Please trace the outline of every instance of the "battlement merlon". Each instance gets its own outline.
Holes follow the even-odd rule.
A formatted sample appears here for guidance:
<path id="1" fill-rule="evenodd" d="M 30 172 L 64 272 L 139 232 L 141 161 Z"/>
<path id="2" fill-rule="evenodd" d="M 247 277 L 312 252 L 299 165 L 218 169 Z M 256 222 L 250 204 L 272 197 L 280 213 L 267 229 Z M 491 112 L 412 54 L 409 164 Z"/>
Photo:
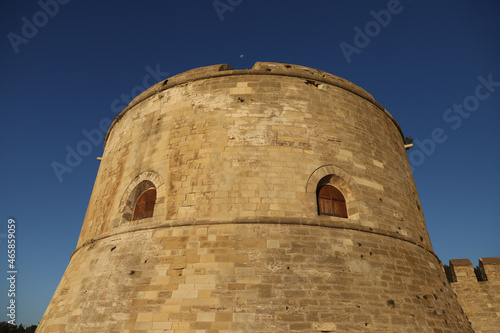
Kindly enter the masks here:
<path id="1" fill-rule="evenodd" d="M 469 259 L 454 259 L 449 261 L 451 271 L 454 281 L 459 283 L 468 282 L 477 282 L 478 279 L 473 266 Z M 479 269 L 481 277 L 480 280 L 483 281 L 493 281 L 497 282 L 500 281 L 500 257 L 491 257 L 487 258 L 479 258 Z"/>

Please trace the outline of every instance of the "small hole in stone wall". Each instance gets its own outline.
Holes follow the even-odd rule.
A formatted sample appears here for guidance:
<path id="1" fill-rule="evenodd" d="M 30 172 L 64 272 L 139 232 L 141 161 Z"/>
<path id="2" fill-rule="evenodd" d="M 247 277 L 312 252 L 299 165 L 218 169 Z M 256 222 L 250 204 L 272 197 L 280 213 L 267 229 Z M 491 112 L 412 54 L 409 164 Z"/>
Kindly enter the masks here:
<path id="1" fill-rule="evenodd" d="M 165 79 L 162 83 L 162 86 L 165 86 L 168 82 L 168 78 L 166 81 Z"/>
<path id="2" fill-rule="evenodd" d="M 270 68 L 266 68 L 266 71 L 270 72 L 272 70 Z"/>
<path id="3" fill-rule="evenodd" d="M 288 65 L 285 65 L 286 68 L 291 68 L 293 66 L 286 64 Z"/>
<path id="4" fill-rule="evenodd" d="M 395 308 L 395 301 L 391 299 L 390 298 L 387 302 L 387 305 L 393 307 L 391 308 Z"/>
<path id="5" fill-rule="evenodd" d="M 129 274 L 131 275 L 135 274 L 135 271 L 133 270 L 131 270 Z"/>
<path id="6" fill-rule="evenodd" d="M 420 237 L 420 241 L 423 241 L 423 237 L 421 235 Z"/>
<path id="7" fill-rule="evenodd" d="M 305 83 L 309 85 L 314 85 L 312 86 L 318 87 L 319 85 L 318 83 L 312 80 L 306 80 L 306 81 Z"/>
<path id="8" fill-rule="evenodd" d="M 147 263 L 147 260 L 145 260 L 144 263 Z"/>
<path id="9" fill-rule="evenodd" d="M 116 249 L 116 246 L 113 246 L 110 251 L 112 252 L 112 251 Z"/>

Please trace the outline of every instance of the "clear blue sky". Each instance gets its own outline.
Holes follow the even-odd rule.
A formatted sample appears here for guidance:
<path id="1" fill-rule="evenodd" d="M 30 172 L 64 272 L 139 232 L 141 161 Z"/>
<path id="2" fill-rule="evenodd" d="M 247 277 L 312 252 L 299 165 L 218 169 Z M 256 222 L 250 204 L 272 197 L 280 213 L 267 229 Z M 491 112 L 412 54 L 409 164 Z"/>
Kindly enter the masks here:
<path id="1" fill-rule="evenodd" d="M 0 271 L 7 276 L 7 220 L 14 217 L 17 225 L 17 324 L 37 324 L 55 291 L 75 247 L 94 182 L 103 148 L 101 140 L 86 147 L 84 131 L 98 130 L 101 120 L 115 117 L 116 110 L 125 107 L 120 96 L 136 94 L 144 83 L 151 86 L 156 80 L 146 77 L 152 70 L 159 81 L 166 72 L 170 76 L 200 66 L 227 63 L 237 69 L 251 68 L 256 61 L 272 61 L 299 64 L 323 70 L 347 79 L 367 90 L 397 118 L 406 135 L 418 140 L 422 145 L 409 151 L 428 229 L 435 251 L 444 263 L 453 258 L 469 258 L 476 266 L 479 257 L 500 256 L 500 220 L 498 212 L 500 201 L 500 146 L 498 142 L 500 118 L 500 2 L 494 1 L 373 1 L 220 0 L 218 4 L 233 4 L 223 12 L 214 8 L 213 1 L 65 1 L 56 8 L 53 0 L 42 0 L 41 4 L 34 1 L 3 1 L 0 5 L 1 100 L 0 159 Z M 73 161 L 72 173 L 63 173 L 61 183 L 52 168 L 53 161 L 66 165 L 67 147 L 89 153 L 79 161 Z M 0 284 L 0 303 L 4 310 L 8 303 L 6 278 L 2 278 Z M 9 319 L 0 313 L 0 321 Z"/>

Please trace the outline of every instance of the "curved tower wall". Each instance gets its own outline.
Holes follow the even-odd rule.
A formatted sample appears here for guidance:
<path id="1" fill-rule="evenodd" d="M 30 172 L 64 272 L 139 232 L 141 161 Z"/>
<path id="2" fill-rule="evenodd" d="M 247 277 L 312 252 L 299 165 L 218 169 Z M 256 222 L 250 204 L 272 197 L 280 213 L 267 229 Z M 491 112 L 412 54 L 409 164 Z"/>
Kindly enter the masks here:
<path id="1" fill-rule="evenodd" d="M 272 332 L 276 331 L 335 332 L 378 331 L 383 332 L 472 332 L 446 280 L 442 267 L 431 246 L 417 192 L 405 151 L 401 129 L 393 117 L 364 90 L 343 79 L 315 69 L 278 63 L 256 63 L 251 70 L 234 70 L 228 65 L 209 66 L 185 72 L 155 85 L 140 95 L 116 118 L 108 132 L 101 164 L 76 249 L 39 327 L 39 332 Z M 348 218 L 318 215 L 316 193 L 319 182 L 329 182 L 345 195 Z M 156 187 L 157 195 L 153 217 L 132 221 L 135 200 L 146 187 Z"/>

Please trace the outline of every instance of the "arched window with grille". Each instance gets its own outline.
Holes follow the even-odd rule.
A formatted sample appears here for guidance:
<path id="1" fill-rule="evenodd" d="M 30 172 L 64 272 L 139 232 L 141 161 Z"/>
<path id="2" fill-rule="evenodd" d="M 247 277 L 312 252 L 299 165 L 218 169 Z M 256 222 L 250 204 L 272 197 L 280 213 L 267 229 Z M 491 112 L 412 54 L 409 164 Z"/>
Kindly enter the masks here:
<path id="1" fill-rule="evenodd" d="M 317 192 L 318 210 L 319 215 L 335 216 L 337 217 L 346 218 L 348 217 L 347 212 L 346 201 L 344 196 L 340 190 L 329 184 L 327 184 L 320 187 Z"/>
<path id="2" fill-rule="evenodd" d="M 149 188 L 140 195 L 136 202 L 133 216 L 133 220 L 139 220 L 144 218 L 148 218 L 153 216 L 154 208 L 156 200 L 156 188 Z"/>

